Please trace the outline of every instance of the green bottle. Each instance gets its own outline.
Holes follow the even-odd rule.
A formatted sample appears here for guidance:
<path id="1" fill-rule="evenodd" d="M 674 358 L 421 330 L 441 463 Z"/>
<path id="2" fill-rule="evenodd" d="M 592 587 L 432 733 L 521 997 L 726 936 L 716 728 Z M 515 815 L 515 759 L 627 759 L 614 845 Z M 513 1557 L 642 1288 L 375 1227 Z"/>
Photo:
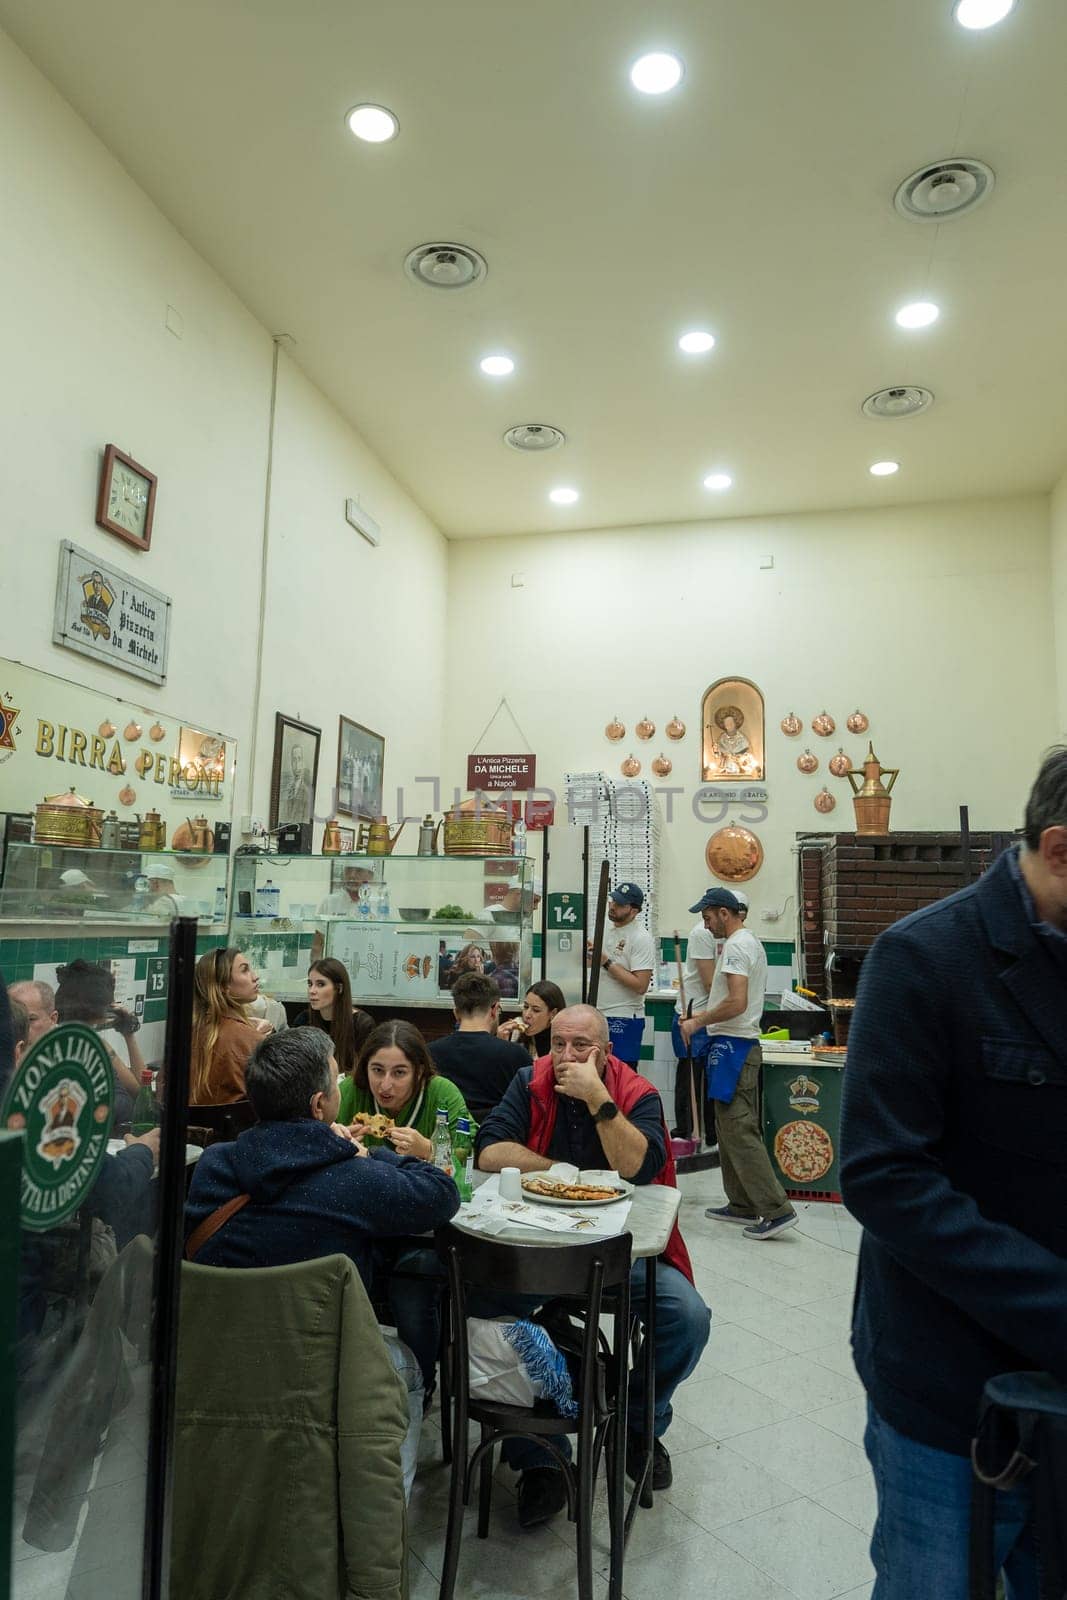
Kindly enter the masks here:
<path id="1" fill-rule="evenodd" d="M 473 1193 L 473 1172 L 474 1150 L 471 1122 L 468 1117 L 458 1117 L 452 1142 L 453 1156 L 453 1176 L 462 1202 L 470 1201 Z"/>
<path id="2" fill-rule="evenodd" d="M 160 1123 L 159 1111 L 152 1087 L 152 1072 L 146 1068 L 141 1074 L 141 1085 L 138 1091 L 131 1114 L 131 1131 L 134 1136 L 140 1136 L 149 1132 Z"/>

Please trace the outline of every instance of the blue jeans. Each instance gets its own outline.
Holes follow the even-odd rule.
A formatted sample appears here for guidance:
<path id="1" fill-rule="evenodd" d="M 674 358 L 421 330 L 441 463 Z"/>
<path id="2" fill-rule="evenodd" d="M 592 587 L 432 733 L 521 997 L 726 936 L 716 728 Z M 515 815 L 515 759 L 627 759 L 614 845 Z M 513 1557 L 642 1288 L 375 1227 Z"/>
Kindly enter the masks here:
<path id="1" fill-rule="evenodd" d="M 869 1403 L 865 1445 L 874 1476 L 878 1500 L 878 1513 L 871 1544 L 871 1555 L 877 1574 L 872 1600 L 968 1600 L 970 1506 L 972 1473 L 970 1460 L 912 1440 L 889 1426 Z M 1008 1600 L 1037 1600 L 1038 1585 L 1032 1521 L 1032 1501 L 1028 1489 L 997 1492 L 995 1550 L 997 1563 L 1004 1571 Z"/>
<path id="2" fill-rule="evenodd" d="M 378 1282 L 385 1282 L 392 1319 L 400 1338 L 416 1356 L 426 1392 L 434 1390 L 441 1334 L 441 1305 L 448 1276 L 433 1247 L 404 1244 L 394 1251 L 386 1240 L 379 1249 Z"/>
<path id="3" fill-rule="evenodd" d="M 673 1416 L 671 1401 L 676 1388 L 690 1375 L 698 1363 L 710 1334 L 711 1312 L 696 1289 L 680 1271 L 659 1260 L 656 1273 L 655 1383 L 654 1390 L 654 1434 L 658 1439 L 667 1431 Z M 555 1465 L 550 1454 L 530 1439 L 512 1438 L 502 1443 L 502 1457 L 516 1472 L 538 1466 Z M 635 1432 L 643 1435 L 644 1379 L 643 1362 L 639 1362 L 630 1377 L 628 1400 L 628 1426 Z M 633 1309 L 640 1316 L 644 1306 L 646 1262 L 640 1259 L 632 1268 L 630 1283 Z M 495 1314 L 520 1309 L 513 1305 L 500 1307 Z M 565 1435 L 559 1442 L 567 1452 L 570 1444 Z M 524 1311 L 536 1308 L 528 1305 L 520 1310 Z"/>
<path id="4" fill-rule="evenodd" d="M 398 1338 L 385 1331 L 383 1338 L 394 1369 L 400 1377 L 407 1392 L 409 1423 L 400 1453 L 405 1499 L 409 1501 L 416 1470 L 423 1417 L 424 1385 L 418 1363 L 409 1348 Z"/>

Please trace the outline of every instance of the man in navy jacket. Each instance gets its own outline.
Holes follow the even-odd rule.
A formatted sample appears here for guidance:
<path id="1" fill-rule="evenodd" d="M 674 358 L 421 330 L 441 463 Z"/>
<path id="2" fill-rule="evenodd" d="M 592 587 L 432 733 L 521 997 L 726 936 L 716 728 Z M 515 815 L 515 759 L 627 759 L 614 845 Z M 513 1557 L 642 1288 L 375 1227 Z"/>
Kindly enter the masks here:
<path id="1" fill-rule="evenodd" d="M 1067 1380 L 1067 747 L 1047 755 L 1027 803 L 1023 844 L 1002 856 L 975 885 L 896 924 L 878 939 L 865 961 L 849 1041 L 842 1124 L 843 1199 L 864 1227 L 853 1326 L 853 1353 L 869 1399 L 866 1445 L 878 1490 L 878 1518 L 872 1542 L 877 1600 L 965 1600 L 972 1439 L 986 1379 L 1006 1371 L 1043 1370 Z M 998 1495 L 997 1553 L 1013 1596 L 1037 1596 L 1029 1491 L 1024 1487 Z"/>

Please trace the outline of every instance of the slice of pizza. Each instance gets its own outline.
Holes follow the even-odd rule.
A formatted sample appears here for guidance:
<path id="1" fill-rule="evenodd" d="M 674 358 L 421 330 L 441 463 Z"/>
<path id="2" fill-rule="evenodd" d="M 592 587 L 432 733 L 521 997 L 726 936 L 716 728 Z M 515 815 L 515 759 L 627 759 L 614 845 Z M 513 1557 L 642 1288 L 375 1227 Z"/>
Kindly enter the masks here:
<path id="1" fill-rule="evenodd" d="M 349 1125 L 352 1131 L 359 1135 L 382 1139 L 396 1125 L 393 1119 L 381 1113 L 357 1113 Z"/>

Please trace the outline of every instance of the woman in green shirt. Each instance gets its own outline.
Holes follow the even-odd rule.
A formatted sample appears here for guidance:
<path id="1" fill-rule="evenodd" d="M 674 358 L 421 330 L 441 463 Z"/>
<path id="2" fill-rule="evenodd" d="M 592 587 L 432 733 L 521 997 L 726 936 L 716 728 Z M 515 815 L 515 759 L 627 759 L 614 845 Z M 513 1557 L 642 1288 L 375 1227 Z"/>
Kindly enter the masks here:
<path id="1" fill-rule="evenodd" d="M 368 1037 L 352 1074 L 341 1082 L 339 1120 L 343 1124 L 358 1123 L 381 1113 L 396 1124 L 383 1138 L 367 1133 L 360 1139 L 369 1149 L 387 1142 L 399 1153 L 428 1161 L 432 1159 L 432 1139 L 439 1109 L 447 1111 L 450 1137 L 454 1137 L 457 1118 L 469 1118 L 473 1134 L 477 1127 L 458 1088 L 448 1079 L 438 1075 L 422 1034 L 411 1024 L 400 1020 L 381 1023 Z"/>
<path id="2" fill-rule="evenodd" d="M 432 1138 L 439 1108 L 448 1113 L 450 1137 L 454 1137 L 457 1118 L 468 1117 L 473 1132 L 476 1126 L 457 1086 L 437 1073 L 423 1036 L 411 1023 L 392 1020 L 379 1025 L 367 1039 L 352 1075 L 341 1084 L 339 1122 L 352 1125 L 381 1113 L 395 1123 L 383 1138 L 364 1133 L 359 1141 L 370 1148 L 386 1143 L 400 1155 L 428 1161 L 432 1159 Z M 427 1405 L 435 1387 L 444 1273 L 434 1249 L 418 1240 L 382 1240 L 375 1246 L 375 1301 L 388 1300 L 390 1316 L 401 1340 L 412 1350 L 422 1371 Z"/>

